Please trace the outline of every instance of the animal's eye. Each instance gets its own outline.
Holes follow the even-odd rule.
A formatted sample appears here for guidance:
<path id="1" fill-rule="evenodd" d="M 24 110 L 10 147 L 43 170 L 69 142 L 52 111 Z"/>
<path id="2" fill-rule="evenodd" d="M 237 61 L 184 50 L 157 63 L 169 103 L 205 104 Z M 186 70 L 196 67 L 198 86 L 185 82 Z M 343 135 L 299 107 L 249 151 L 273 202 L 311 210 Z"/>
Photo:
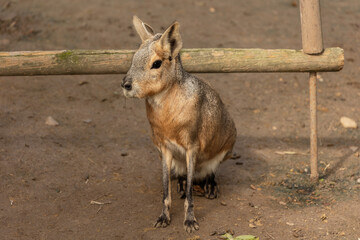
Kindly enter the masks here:
<path id="1" fill-rule="evenodd" d="M 162 61 L 160 60 L 158 60 L 154 62 L 151 68 L 152 69 L 157 69 L 161 67 Z"/>

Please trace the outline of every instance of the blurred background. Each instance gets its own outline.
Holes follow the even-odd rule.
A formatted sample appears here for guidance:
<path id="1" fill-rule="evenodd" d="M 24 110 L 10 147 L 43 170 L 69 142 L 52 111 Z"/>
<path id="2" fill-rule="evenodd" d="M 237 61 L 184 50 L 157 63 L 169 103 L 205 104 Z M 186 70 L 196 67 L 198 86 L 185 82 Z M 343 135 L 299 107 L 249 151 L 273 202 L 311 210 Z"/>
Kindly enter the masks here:
<path id="1" fill-rule="evenodd" d="M 228 232 L 235 235 L 252 234 L 264 239 L 359 239 L 360 207 L 359 203 L 360 169 L 359 162 L 360 130 L 343 128 L 339 120 L 345 115 L 360 124 L 360 83 L 359 76 L 360 22 L 360 2 L 356 0 L 321 1 L 324 47 L 342 47 L 345 52 L 345 68 L 339 73 L 319 73 L 318 81 L 319 167 L 321 177 L 320 184 L 315 186 L 307 181 L 309 177 L 309 114 L 308 73 L 236 74 L 197 74 L 218 91 L 234 119 L 238 130 L 238 137 L 233 158 L 223 164 L 217 176 L 221 193 L 220 198 L 212 201 L 195 196 L 195 210 L 201 230 L 189 236 L 183 229 L 183 201 L 177 198 L 175 181 L 173 187 L 172 224 L 164 229 L 152 229 L 153 224 L 161 211 L 161 165 L 152 143 L 143 100 L 125 99 L 120 88 L 121 75 L 0 77 L 0 234 L 5 239 L 218 239 L 219 235 Z M 219 1 L 191 0 L 178 1 L 82 0 L 0 0 L 0 51 L 62 50 L 81 49 L 136 49 L 141 42 L 132 25 L 132 16 L 136 15 L 161 33 L 175 20 L 180 22 L 184 48 L 230 47 L 234 48 L 301 49 L 300 15 L 298 1 L 288 0 Z M 50 116 L 57 124 L 46 122 Z"/>

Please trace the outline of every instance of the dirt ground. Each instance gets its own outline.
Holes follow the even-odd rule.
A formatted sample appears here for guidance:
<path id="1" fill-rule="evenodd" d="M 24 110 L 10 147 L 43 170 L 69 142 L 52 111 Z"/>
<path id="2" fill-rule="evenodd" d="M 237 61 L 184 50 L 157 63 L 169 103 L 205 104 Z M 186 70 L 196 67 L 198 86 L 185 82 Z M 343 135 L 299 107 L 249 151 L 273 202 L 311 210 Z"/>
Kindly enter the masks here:
<path id="1" fill-rule="evenodd" d="M 125 99 L 120 88 L 123 75 L 0 77 L 0 239 L 218 239 L 220 234 L 228 231 L 235 235 L 250 234 L 266 239 L 360 239 L 360 184 L 356 182 L 360 177 L 360 129 L 344 129 L 339 121 L 342 116 L 350 117 L 360 124 L 360 22 L 360 2 L 356 0 L 341 1 L 322 1 L 322 12 L 324 43 L 326 47 L 344 47 L 346 57 L 344 70 L 337 73 L 321 73 L 318 83 L 319 158 L 320 184 L 314 185 L 309 182 L 309 103 L 307 73 L 239 74 L 201 74 L 220 94 L 235 121 L 238 132 L 234 158 L 222 164 L 217 175 L 221 193 L 219 199 L 211 200 L 195 196 L 195 212 L 201 229 L 193 234 L 186 234 L 183 227 L 183 200 L 179 199 L 173 185 L 172 224 L 163 230 L 152 227 L 161 210 L 161 165 L 151 139 L 143 100 Z M 140 42 L 131 24 L 134 13 L 160 32 L 177 19 L 180 23 L 185 48 L 200 47 L 281 48 L 301 49 L 300 17 L 297 2 L 290 0 L 217 1 L 193 0 L 178 1 L 74 0 L 51 1 L 47 0 L 0 0 L 0 51 L 76 49 L 136 49 Z M 59 126 L 48 126 L 44 122 L 49 115 L 59 122 Z M 286 150 L 297 154 L 282 154 Z M 104 205 L 91 204 L 92 200 Z"/>

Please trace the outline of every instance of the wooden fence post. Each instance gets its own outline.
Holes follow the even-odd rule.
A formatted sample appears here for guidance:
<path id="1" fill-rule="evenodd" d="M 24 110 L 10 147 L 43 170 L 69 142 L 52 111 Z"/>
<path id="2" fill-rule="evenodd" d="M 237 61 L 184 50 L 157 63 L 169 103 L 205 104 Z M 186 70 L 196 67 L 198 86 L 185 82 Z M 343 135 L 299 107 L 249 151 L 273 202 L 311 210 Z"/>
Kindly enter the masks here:
<path id="1" fill-rule="evenodd" d="M 320 5 L 319 0 L 300 0 L 300 9 L 301 23 L 302 39 L 303 51 L 308 54 L 315 55 L 321 54 L 324 50 L 323 45 L 322 33 L 321 24 Z M 316 72 L 310 72 L 309 79 L 310 105 L 310 159 L 311 173 L 310 178 L 315 181 L 318 181 L 319 174 L 317 165 L 318 161 L 317 136 L 317 93 L 316 86 L 317 76 Z"/>

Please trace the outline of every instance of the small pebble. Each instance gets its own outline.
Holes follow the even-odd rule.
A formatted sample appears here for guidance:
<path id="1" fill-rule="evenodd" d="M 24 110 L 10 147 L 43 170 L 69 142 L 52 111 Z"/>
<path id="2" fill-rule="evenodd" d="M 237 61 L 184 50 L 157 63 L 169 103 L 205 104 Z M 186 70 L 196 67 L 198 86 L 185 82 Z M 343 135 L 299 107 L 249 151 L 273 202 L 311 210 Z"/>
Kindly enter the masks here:
<path id="1" fill-rule="evenodd" d="M 53 126 L 57 126 L 60 124 L 53 118 L 54 117 L 48 116 L 45 122 L 46 125 Z"/>
<path id="2" fill-rule="evenodd" d="M 220 205 L 227 206 L 227 203 L 223 201 L 219 202 L 222 204 Z"/>
<path id="3" fill-rule="evenodd" d="M 360 178 L 358 178 L 356 182 L 359 184 L 360 184 Z"/>
<path id="4" fill-rule="evenodd" d="M 324 80 L 320 74 L 318 72 L 317 75 L 317 79 L 319 82 L 323 82 Z"/>
<path id="5" fill-rule="evenodd" d="M 346 128 L 357 128 L 357 123 L 352 119 L 344 116 L 342 117 L 341 117 L 340 121 L 343 127 Z"/>

